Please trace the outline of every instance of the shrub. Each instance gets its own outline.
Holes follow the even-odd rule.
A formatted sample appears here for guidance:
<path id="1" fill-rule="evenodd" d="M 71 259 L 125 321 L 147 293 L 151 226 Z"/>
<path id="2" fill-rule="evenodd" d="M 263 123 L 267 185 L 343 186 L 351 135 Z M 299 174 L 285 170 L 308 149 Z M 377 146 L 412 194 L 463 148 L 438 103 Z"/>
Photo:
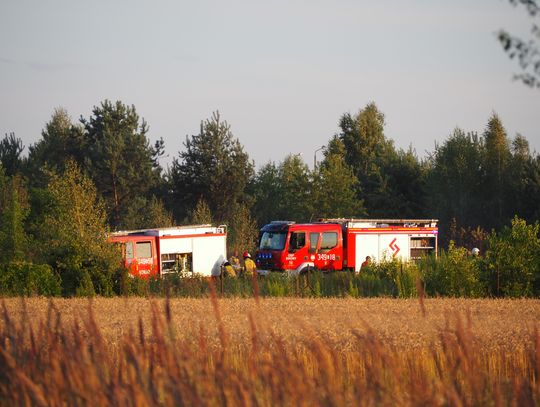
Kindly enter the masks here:
<path id="1" fill-rule="evenodd" d="M 125 294 L 129 296 L 147 296 L 151 292 L 150 287 L 150 281 L 141 278 L 135 277 L 128 277 L 126 286 L 126 290 Z"/>
<path id="2" fill-rule="evenodd" d="M 11 262 L 0 265 L 0 294 L 8 296 L 31 296 L 35 295 L 46 296 L 58 296 L 61 292 L 61 284 L 60 277 L 54 272 L 50 266 L 42 264 L 34 264 L 26 262 Z"/>
<path id="3" fill-rule="evenodd" d="M 540 295 L 540 254 L 539 223 L 527 225 L 526 221 L 516 216 L 512 221 L 510 228 L 506 227 L 498 234 L 493 231 L 488 240 L 488 250 L 482 262 L 482 274 L 490 294 L 498 296 L 527 297 Z"/>
<path id="4" fill-rule="evenodd" d="M 455 247 L 454 243 L 452 240 L 447 251 L 441 251 L 438 258 L 431 256 L 423 258 L 419 264 L 423 281 L 425 285 L 425 290 L 428 295 L 435 296 L 470 297 L 478 297 L 484 295 L 485 289 L 484 285 L 480 279 L 479 259 L 470 256 L 468 250 L 464 248 Z"/>
<path id="5" fill-rule="evenodd" d="M 359 290 L 357 286 L 353 284 L 353 280 L 351 279 L 350 278 L 349 283 L 348 295 L 354 298 L 358 298 L 359 296 Z"/>
<path id="6" fill-rule="evenodd" d="M 363 296 L 388 296 L 406 298 L 416 296 L 416 282 L 419 277 L 419 273 L 415 264 L 402 262 L 396 259 L 389 261 L 383 261 L 379 263 L 373 263 L 368 266 L 363 268 L 354 278 L 358 281 L 359 293 Z"/>
<path id="7" fill-rule="evenodd" d="M 96 293 L 89 272 L 84 269 L 80 274 L 81 278 L 78 286 L 75 292 L 76 296 L 81 297 L 94 297 Z"/>
<path id="8" fill-rule="evenodd" d="M 63 294 L 67 296 L 75 295 L 90 295 L 94 292 L 99 295 L 108 296 L 113 295 L 113 282 L 116 270 L 121 261 L 120 250 L 107 241 L 107 220 L 105 207 L 92 182 L 73 162 L 68 162 L 64 174 L 48 173 L 49 181 L 47 189 L 48 205 L 36 222 L 40 225 L 36 227 L 37 243 L 37 251 L 43 263 L 51 265 L 62 279 Z"/>

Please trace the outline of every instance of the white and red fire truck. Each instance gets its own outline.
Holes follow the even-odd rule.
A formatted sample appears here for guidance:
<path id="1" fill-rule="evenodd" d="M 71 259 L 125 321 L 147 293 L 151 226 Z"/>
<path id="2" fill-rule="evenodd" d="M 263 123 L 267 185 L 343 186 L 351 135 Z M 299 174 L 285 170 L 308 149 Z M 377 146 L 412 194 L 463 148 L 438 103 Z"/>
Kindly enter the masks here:
<path id="1" fill-rule="evenodd" d="M 159 276 L 173 272 L 178 272 L 184 275 L 198 274 L 206 276 L 219 275 L 221 264 L 226 260 L 226 243 L 227 235 L 225 226 L 197 225 L 166 228 L 149 229 L 117 232 L 111 233 L 110 242 L 121 244 L 124 264 L 132 276 L 146 278 Z"/>
<path id="2" fill-rule="evenodd" d="M 432 253 L 437 253 L 438 237 L 437 219 L 322 219 L 318 222 L 298 224 L 291 221 L 274 221 L 260 229 L 259 244 L 256 254 L 256 262 L 259 272 L 277 271 L 302 272 L 309 269 L 317 269 L 325 271 L 342 270 L 350 270 L 359 271 L 363 263 L 369 255 L 371 261 L 378 262 L 395 258 L 404 261 L 414 260 Z"/>

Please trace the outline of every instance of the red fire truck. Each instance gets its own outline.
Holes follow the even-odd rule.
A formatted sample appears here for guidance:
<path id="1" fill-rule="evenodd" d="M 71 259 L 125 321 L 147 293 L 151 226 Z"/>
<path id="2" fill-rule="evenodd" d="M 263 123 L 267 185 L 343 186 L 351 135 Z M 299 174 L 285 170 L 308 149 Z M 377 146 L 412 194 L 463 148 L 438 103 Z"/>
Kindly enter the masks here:
<path id="1" fill-rule="evenodd" d="M 196 274 L 208 276 L 219 275 L 221 265 L 226 258 L 226 241 L 227 235 L 225 226 L 197 225 L 127 231 L 111 233 L 110 242 L 121 244 L 123 261 L 132 276 L 145 278 L 154 277 L 173 272 L 178 272 L 184 275 L 191 275 Z"/>
<path id="2" fill-rule="evenodd" d="M 404 261 L 414 260 L 432 253 L 437 253 L 438 237 L 437 219 L 322 219 L 318 222 L 300 224 L 290 221 L 274 221 L 260 229 L 259 244 L 256 254 L 257 269 L 262 273 L 270 271 L 286 271 L 299 273 L 309 269 L 317 269 L 325 271 L 350 270 L 359 271 L 362 264 L 368 256 L 374 263 L 395 258 Z"/>

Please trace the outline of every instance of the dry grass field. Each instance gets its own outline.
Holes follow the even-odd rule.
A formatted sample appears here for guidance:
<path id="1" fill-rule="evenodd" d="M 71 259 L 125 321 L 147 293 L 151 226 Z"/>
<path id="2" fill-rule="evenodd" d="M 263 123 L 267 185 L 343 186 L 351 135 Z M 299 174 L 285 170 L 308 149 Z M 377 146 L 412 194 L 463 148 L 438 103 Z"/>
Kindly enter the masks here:
<path id="1" fill-rule="evenodd" d="M 133 298 L 59 299 L 4 299 L 0 330 L 0 405 L 246 405 L 250 406 L 307 405 L 538 405 L 540 401 L 540 300 L 481 300 L 447 299 L 404 300 L 392 299 L 297 299 L 293 298 L 241 299 L 155 299 Z"/>

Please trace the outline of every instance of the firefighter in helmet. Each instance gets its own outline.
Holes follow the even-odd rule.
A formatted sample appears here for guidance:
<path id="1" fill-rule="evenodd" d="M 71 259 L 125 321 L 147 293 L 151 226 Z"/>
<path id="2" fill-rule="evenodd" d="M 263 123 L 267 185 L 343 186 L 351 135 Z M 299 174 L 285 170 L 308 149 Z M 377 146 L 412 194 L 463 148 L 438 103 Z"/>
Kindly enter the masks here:
<path id="1" fill-rule="evenodd" d="M 229 261 L 225 261 L 222 265 L 222 276 L 225 277 L 236 277 L 236 273 L 234 269 Z"/>
<path id="2" fill-rule="evenodd" d="M 243 252 L 244 264 L 244 271 L 245 275 L 249 276 L 253 276 L 256 272 L 256 265 L 254 261 L 252 260 L 251 256 L 248 251 Z"/>

